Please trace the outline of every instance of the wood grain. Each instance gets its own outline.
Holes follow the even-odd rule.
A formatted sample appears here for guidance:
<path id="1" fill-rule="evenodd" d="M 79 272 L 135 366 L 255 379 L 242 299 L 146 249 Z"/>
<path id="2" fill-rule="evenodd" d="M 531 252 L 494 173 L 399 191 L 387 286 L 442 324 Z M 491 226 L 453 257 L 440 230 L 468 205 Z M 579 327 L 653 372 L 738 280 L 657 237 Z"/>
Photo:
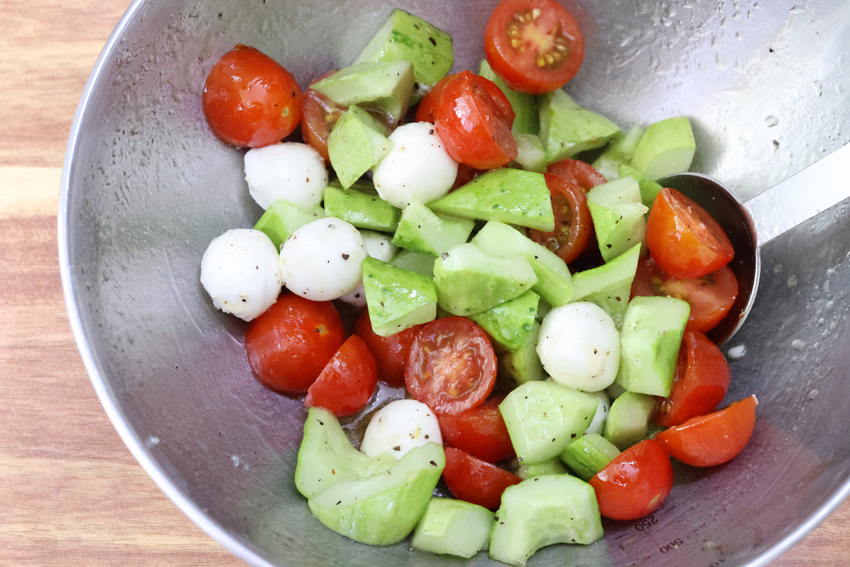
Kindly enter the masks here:
<path id="1" fill-rule="evenodd" d="M 68 133 L 80 95 L 97 56 L 116 23 L 129 4 L 128 0 L 0 0 L 0 101 L 0 258 L 0 302 L 5 310 L 0 330 L 0 566 L 75 565 L 205 566 L 245 565 L 204 534 L 165 497 L 126 449 L 101 408 L 83 366 L 70 329 L 59 278 L 56 218 L 61 170 Z M 774 567 L 850 565 L 850 502 L 846 504 L 786 555 L 773 563 Z"/>

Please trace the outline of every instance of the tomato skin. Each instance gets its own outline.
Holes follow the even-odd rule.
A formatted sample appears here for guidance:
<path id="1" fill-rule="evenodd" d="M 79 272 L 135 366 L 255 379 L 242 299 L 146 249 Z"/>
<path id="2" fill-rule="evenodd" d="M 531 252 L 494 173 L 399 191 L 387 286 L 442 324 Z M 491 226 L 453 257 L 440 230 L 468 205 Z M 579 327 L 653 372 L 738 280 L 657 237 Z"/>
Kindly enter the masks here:
<path id="1" fill-rule="evenodd" d="M 494 463 L 515 457 L 515 454 L 504 420 L 498 407 L 504 397 L 492 398 L 481 405 L 455 415 L 437 414 L 444 443 L 461 450 L 477 458 L 490 463 Z"/>
<path id="2" fill-rule="evenodd" d="M 434 85 L 431 90 L 420 102 L 416 112 L 415 119 L 416 122 L 425 122 L 434 123 L 436 119 L 435 114 L 439 104 L 441 95 L 447 83 L 459 75 L 453 74 L 443 78 Z"/>
<path id="3" fill-rule="evenodd" d="M 677 370 L 670 396 L 660 400 L 654 419 L 656 424 L 665 427 L 677 426 L 692 418 L 712 413 L 725 396 L 730 383 L 731 373 L 728 363 L 719 348 L 703 334 L 692 330 L 686 330 L 680 350 Z"/>
<path id="4" fill-rule="evenodd" d="M 705 416 L 693 418 L 680 425 L 656 434 L 656 439 L 663 444 L 668 453 L 675 459 L 695 467 L 706 467 L 715 466 L 729 461 L 739 454 L 748 443 L 754 430 L 758 401 L 754 395 L 732 404 L 724 409 Z"/>
<path id="5" fill-rule="evenodd" d="M 546 171 L 578 186 L 585 194 L 593 188 L 599 185 L 607 183 L 606 178 L 597 170 L 587 163 L 577 160 L 566 159 L 550 164 Z"/>
<path id="6" fill-rule="evenodd" d="M 452 447 L 445 447 L 446 464 L 442 474 L 448 488 L 456 498 L 479 505 L 492 510 L 498 509 L 501 503 L 501 495 L 507 487 L 518 484 L 522 481 L 520 477 Z"/>
<path id="7" fill-rule="evenodd" d="M 351 335 L 330 360 L 316 380 L 309 388 L 304 402 L 306 407 L 321 407 L 340 417 L 352 415 L 365 407 L 373 395 L 377 382 L 377 368 L 375 359 L 364 341 L 356 335 Z"/>
<path id="8" fill-rule="evenodd" d="M 202 99 L 205 116 L 214 133 L 224 141 L 235 146 L 255 148 L 279 142 L 297 128 L 302 116 L 302 93 L 292 74 L 271 58 L 254 48 L 240 45 L 227 53 L 215 64 L 206 80 Z"/>
<path id="9" fill-rule="evenodd" d="M 280 297 L 274 305 L 248 325 L 245 337 L 245 345 L 250 368 L 259 381 L 271 389 L 281 392 L 295 394 L 304 393 L 316 379 L 346 339 L 339 313 L 331 302 L 314 302 L 293 293 L 286 293 Z"/>
<path id="10" fill-rule="evenodd" d="M 691 307 L 687 327 L 692 330 L 705 333 L 716 327 L 728 314 L 738 295 L 738 281 L 733 271 L 727 266 L 700 278 L 676 278 L 663 271 L 654 261 L 650 255 L 639 261 L 636 275 L 631 290 L 631 297 L 640 296 L 668 296 L 687 301 Z"/>
<path id="11" fill-rule="evenodd" d="M 303 117 L 301 123 L 301 131 L 305 142 L 318 151 L 326 163 L 330 163 L 327 143 L 330 131 L 345 109 L 333 103 L 325 97 L 309 87 L 304 93 L 303 102 Z M 313 81 L 311 85 L 335 73 L 336 69 L 331 71 Z"/>
<path id="12" fill-rule="evenodd" d="M 427 405 L 438 414 L 457 414 L 482 404 L 492 391 L 496 378 L 496 357 L 490 341 L 483 329 L 470 320 L 463 317 L 454 316 L 438 319 L 426 324 L 419 329 L 411 349 L 405 371 L 405 385 L 413 398 Z"/>
<path id="13" fill-rule="evenodd" d="M 673 480 L 673 471 L 669 456 L 663 445 L 655 439 L 647 439 L 631 447 L 616 457 L 601 471 L 589 481 L 595 491 L 601 515 L 614 520 L 635 520 L 653 512 L 661 506 L 672 490 Z"/>
<path id="14" fill-rule="evenodd" d="M 543 94 L 560 88 L 573 78 L 581 66 L 584 55 L 584 40 L 576 20 L 565 8 L 553 0 L 503 0 L 494 10 L 485 29 L 485 56 L 491 67 L 512 89 L 534 95 Z M 517 40 L 525 42 L 521 50 L 515 49 L 512 43 Z M 539 17 L 531 19 L 534 10 L 539 10 Z M 529 26 L 534 28 L 529 34 L 524 33 Z M 534 39 L 544 38 L 544 46 Z M 552 42 L 560 43 L 561 47 L 556 49 Z M 546 56 L 559 59 L 546 61 Z"/>
<path id="15" fill-rule="evenodd" d="M 373 355 L 376 362 L 378 379 L 391 387 L 403 387 L 405 383 L 405 366 L 418 330 L 419 326 L 411 327 L 399 333 L 386 337 L 380 336 L 374 333 L 368 313 L 368 309 L 363 309 L 355 324 L 354 333 L 363 340 Z"/>
<path id="16" fill-rule="evenodd" d="M 593 234 L 593 225 L 585 194 L 578 186 L 551 173 L 544 174 L 547 185 L 550 190 L 555 220 L 555 230 L 551 232 L 545 232 L 537 230 L 528 230 L 528 237 L 555 253 L 568 264 L 578 258 L 587 247 Z"/>
<path id="17" fill-rule="evenodd" d="M 701 207 L 684 195 L 674 189 L 664 188 L 655 199 L 647 220 L 646 239 L 647 245 L 654 260 L 662 270 L 677 278 L 698 278 L 709 274 L 727 265 L 734 256 L 734 250 L 730 241 L 720 225 Z"/>
<path id="18" fill-rule="evenodd" d="M 489 169 L 502 167 L 517 158 L 517 146 L 511 131 L 515 115 L 508 100 L 499 88 L 490 80 L 463 70 L 443 87 L 435 114 L 436 119 L 435 126 L 438 134 L 450 156 L 455 160 L 477 169 Z"/>

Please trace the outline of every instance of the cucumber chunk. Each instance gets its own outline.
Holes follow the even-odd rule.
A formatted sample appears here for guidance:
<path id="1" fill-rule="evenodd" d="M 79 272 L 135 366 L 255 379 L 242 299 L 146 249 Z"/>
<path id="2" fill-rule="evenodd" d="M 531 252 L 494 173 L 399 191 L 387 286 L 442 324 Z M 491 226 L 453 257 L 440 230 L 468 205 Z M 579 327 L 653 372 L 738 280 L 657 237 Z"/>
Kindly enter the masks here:
<path id="1" fill-rule="evenodd" d="M 440 255 L 457 245 L 466 243 L 474 227 L 474 220 L 449 217 L 432 211 L 424 205 L 416 201 L 412 202 L 405 208 L 393 238 L 393 242 L 396 246 L 435 257 Z"/>
<path id="2" fill-rule="evenodd" d="M 533 464 L 540 463 L 560 455 L 569 443 L 584 432 L 590 424 L 599 403 L 598 399 L 577 390 L 564 387 L 552 381 L 536 381 L 525 383 L 509 393 L 499 406 L 519 461 L 523 464 Z"/>
<path id="3" fill-rule="evenodd" d="M 695 153 L 695 141 L 690 121 L 685 117 L 676 117 L 656 122 L 648 127 L 639 142 L 631 162 L 631 166 L 645 174 L 649 179 L 656 180 L 667 175 L 685 172 L 689 170 Z"/>
<path id="4" fill-rule="evenodd" d="M 532 329 L 525 342 L 519 349 L 499 354 L 498 359 L 499 368 L 503 376 L 515 387 L 532 381 L 542 381 L 546 375 L 536 349 L 538 343 L 541 327 L 540 323 L 536 319 L 532 325 Z"/>
<path id="5" fill-rule="evenodd" d="M 459 500 L 444 498 L 432 498 L 422 518 L 414 531 L 410 544 L 412 548 L 439 554 L 447 554 L 470 559 L 480 551 L 487 548 L 495 514 L 482 506 Z"/>
<path id="6" fill-rule="evenodd" d="M 587 193 L 587 204 L 590 211 L 600 251 L 604 260 L 608 262 L 624 253 L 636 244 L 642 244 L 645 240 L 647 207 L 642 204 L 638 181 L 631 177 L 627 177 L 595 187 Z"/>
<path id="7" fill-rule="evenodd" d="M 641 199 L 644 205 L 650 210 L 655 199 L 663 187 L 633 167 L 624 164 L 619 167 L 619 178 L 630 176 L 634 178 L 638 181 L 641 195 Z"/>
<path id="8" fill-rule="evenodd" d="M 609 182 L 617 180 L 620 176 L 619 169 L 621 165 L 630 163 L 639 142 L 645 131 L 641 126 L 634 126 L 623 136 L 618 136 L 592 164 Z"/>
<path id="9" fill-rule="evenodd" d="M 545 173 L 547 166 L 545 150 L 542 143 L 537 135 L 531 134 L 523 134 L 515 133 L 514 138 L 517 144 L 518 155 L 514 163 L 524 170 L 536 172 Z"/>
<path id="10" fill-rule="evenodd" d="M 478 324 L 490 337 L 493 342 L 504 350 L 513 351 L 520 349 L 526 342 L 531 334 L 535 320 L 540 297 L 532 291 L 528 291 L 513 299 L 495 306 L 484 312 L 470 316 L 471 320 Z"/>
<path id="11" fill-rule="evenodd" d="M 350 106 L 335 123 L 328 137 L 328 151 L 331 163 L 343 188 L 347 189 L 386 155 L 392 147 L 392 143 L 387 137 L 385 128 L 364 110 L 356 106 Z"/>
<path id="12" fill-rule="evenodd" d="M 524 565 L 530 556 L 540 548 L 557 543 L 590 544 L 604 537 L 601 518 L 594 490 L 588 483 L 568 475 L 548 475 L 533 478 L 507 488 L 502 495 L 502 503 L 497 513 L 490 544 L 490 558 L 513 565 Z"/>
<path id="13" fill-rule="evenodd" d="M 648 434 L 648 426 L 655 407 L 655 399 L 651 396 L 627 391 L 613 401 L 605 427 L 604 437 L 622 451 L 642 440 Z"/>
<path id="14" fill-rule="evenodd" d="M 554 231 L 554 217 L 549 189 L 546 184 L 543 174 L 508 168 L 503 168 L 483 174 L 455 191 L 428 204 L 432 210 L 455 216 L 480 220 L 494 220 L 545 231 Z"/>
<path id="15" fill-rule="evenodd" d="M 409 535 L 424 514 L 445 465 L 445 457 L 442 445 L 429 443 L 411 450 L 386 471 L 366 478 L 351 478 L 340 481 L 308 500 L 308 506 L 318 520 L 333 531 L 359 542 L 374 545 L 390 545 L 400 541 Z"/>
<path id="16" fill-rule="evenodd" d="M 317 205 L 305 210 L 298 208 L 282 199 L 278 199 L 271 204 L 258 221 L 253 228 L 266 234 L 272 241 L 278 251 L 283 243 L 296 230 L 313 221 L 324 217 L 325 213 L 321 206 Z"/>
<path id="17" fill-rule="evenodd" d="M 381 199 L 376 195 L 363 192 L 354 187 L 345 190 L 331 184 L 324 190 L 324 212 L 326 216 L 338 218 L 358 228 L 367 229 L 383 232 L 392 232 L 398 226 L 401 215 L 401 211 Z"/>
<path id="18" fill-rule="evenodd" d="M 381 336 L 389 336 L 416 325 L 429 322 L 436 318 L 437 293 L 431 279 L 409 270 L 405 270 L 368 256 L 363 262 L 362 269 L 363 279 L 370 319 L 375 333 Z"/>
<path id="19" fill-rule="evenodd" d="M 621 362 L 616 382 L 628 391 L 664 397 L 669 396 L 675 375 L 679 350 L 690 310 L 689 304 L 682 300 L 669 297 L 636 297 L 630 301 L 623 323 L 621 334 Z"/>
<path id="20" fill-rule="evenodd" d="M 535 96 L 513 90 L 499 77 L 495 74 L 486 59 L 480 63 L 479 75 L 495 83 L 508 99 L 515 114 L 515 118 L 512 127 L 512 131 L 515 137 L 520 134 L 530 134 L 535 136 L 539 133 L 540 121 L 538 102 Z"/>
<path id="21" fill-rule="evenodd" d="M 641 245 L 637 243 L 629 250 L 607 263 L 592 269 L 576 273 L 572 278 L 575 285 L 574 301 L 589 301 L 599 306 L 611 316 L 618 330 L 621 329 L 628 306 L 632 283 L 635 276 L 640 255 Z"/>
<path id="22" fill-rule="evenodd" d="M 567 470 L 564 466 L 561 460 L 557 458 L 553 458 L 542 463 L 535 464 L 521 465 L 517 468 L 516 475 L 525 480 L 546 475 L 559 475 L 568 474 Z"/>
<path id="23" fill-rule="evenodd" d="M 569 445 L 561 455 L 561 458 L 580 479 L 588 481 L 611 462 L 616 456 L 620 454 L 620 450 L 612 443 L 599 434 L 594 433 L 582 436 Z"/>
<path id="24" fill-rule="evenodd" d="M 573 156 L 584 151 L 603 147 L 621 132 L 620 128 L 605 117 L 583 108 L 574 102 L 567 93 L 560 89 L 540 97 L 540 130 L 539 135 L 545 149 L 547 163 L 553 163 Z"/>
<path id="25" fill-rule="evenodd" d="M 390 264 L 395 267 L 409 270 L 426 277 L 431 278 L 433 274 L 434 257 L 409 250 L 403 249 L 390 260 Z"/>
<path id="26" fill-rule="evenodd" d="M 354 65 L 365 62 L 388 62 L 402 60 L 412 63 L 415 82 L 411 103 L 417 102 L 442 78 L 448 73 L 454 63 L 452 40 L 450 35 L 419 17 L 397 8 L 354 61 Z"/>

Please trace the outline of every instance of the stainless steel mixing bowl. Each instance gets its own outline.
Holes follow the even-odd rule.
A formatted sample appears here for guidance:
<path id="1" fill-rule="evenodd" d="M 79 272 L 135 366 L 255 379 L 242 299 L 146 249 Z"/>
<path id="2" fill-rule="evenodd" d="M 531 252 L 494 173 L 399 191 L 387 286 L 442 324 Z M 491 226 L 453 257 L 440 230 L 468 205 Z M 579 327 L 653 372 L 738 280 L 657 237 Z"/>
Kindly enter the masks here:
<path id="1" fill-rule="evenodd" d="M 305 411 L 302 403 L 267 391 L 250 375 L 243 349 L 244 324 L 215 310 L 198 282 L 200 259 L 210 239 L 230 228 L 251 226 L 261 212 L 245 191 L 240 153 L 216 140 L 205 124 L 199 97 L 205 76 L 216 60 L 238 42 L 254 45 L 286 65 L 305 87 L 314 76 L 348 64 L 395 5 L 421 15 L 454 35 L 457 69 L 476 68 L 482 55 L 482 30 L 495 1 L 399 0 L 395 3 L 363 0 L 141 0 L 132 5 L 102 53 L 81 102 L 71 135 L 64 172 L 60 219 L 60 257 L 68 308 L 82 356 L 106 411 L 134 455 L 167 495 L 195 522 L 234 553 L 254 565 L 457 565 L 455 560 L 409 551 L 405 544 L 377 549 L 350 542 L 318 524 L 293 486 L 293 472 Z M 727 465 L 708 470 L 677 470 L 676 486 L 664 507 L 641 523 L 608 523 L 605 540 L 588 547 L 555 546 L 536 554 L 530 565 L 763 565 L 793 544 L 829 513 L 850 491 L 849 349 L 850 219 L 846 206 L 828 212 L 764 247 L 761 289 L 747 324 L 725 348 L 734 356 L 729 401 L 755 393 L 761 402 L 754 438 L 744 453 Z M 566 89 L 580 102 L 627 127 L 679 114 L 691 117 L 699 146 L 693 169 L 723 180 L 746 200 L 850 141 L 850 3 L 840 0 L 564 0 L 580 22 L 588 44 L 585 65 Z M 486 553 L 470 562 L 487 565 Z"/>

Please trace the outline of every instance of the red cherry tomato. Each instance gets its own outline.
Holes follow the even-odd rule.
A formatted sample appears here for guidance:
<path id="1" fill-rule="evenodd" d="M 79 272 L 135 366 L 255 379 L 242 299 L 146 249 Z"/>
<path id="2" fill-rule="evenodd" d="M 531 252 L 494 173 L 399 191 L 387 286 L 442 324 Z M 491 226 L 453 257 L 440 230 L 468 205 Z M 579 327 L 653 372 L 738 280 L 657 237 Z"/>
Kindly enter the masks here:
<path id="1" fill-rule="evenodd" d="M 545 232 L 537 230 L 529 230 L 528 235 L 532 240 L 544 246 L 555 253 L 567 263 L 574 261 L 587 247 L 593 233 L 593 227 L 590 213 L 584 193 L 578 186 L 548 172 L 545 176 L 547 185 L 550 191 L 555 221 L 555 230 L 551 232 Z"/>
<path id="2" fill-rule="evenodd" d="M 492 391 L 496 377 L 496 359 L 494 351 L 487 335 L 478 325 L 466 318 L 454 316 L 435 320 L 421 327 L 412 346 L 405 371 L 405 384 L 413 398 L 427 405 L 437 413 L 458 414 L 483 403 Z"/>
<path id="3" fill-rule="evenodd" d="M 377 365 L 378 379 L 390 386 L 401 387 L 405 385 L 405 365 L 418 330 L 418 326 L 406 329 L 399 333 L 386 337 L 380 336 L 374 333 L 368 313 L 368 309 L 364 308 L 355 325 L 354 333 L 362 339 L 374 356 Z"/>
<path id="4" fill-rule="evenodd" d="M 720 225 L 705 210 L 683 194 L 673 189 L 665 188 L 657 196 L 650 211 L 647 222 L 646 237 L 647 246 L 656 264 L 669 274 L 678 278 L 698 278 L 709 274 L 728 264 L 734 256 L 734 250 L 730 241 Z"/>
<path id="5" fill-rule="evenodd" d="M 314 383 L 310 386 L 304 403 L 306 407 L 321 407 L 340 417 L 352 415 L 366 406 L 373 394 L 377 383 L 377 368 L 375 359 L 364 341 L 356 335 L 351 335 L 330 360 Z"/>
<path id="6" fill-rule="evenodd" d="M 254 48 L 240 45 L 227 53 L 216 63 L 206 80 L 202 101 L 207 120 L 214 133 L 224 141 L 238 147 L 260 147 L 279 142 L 297 128 L 302 116 L 302 93 L 292 74 L 271 58 Z"/>
<path id="7" fill-rule="evenodd" d="M 260 382 L 272 389 L 288 393 L 304 393 L 316 379 L 346 339 L 339 313 L 331 302 L 314 302 L 292 293 L 287 293 L 279 298 L 275 304 L 248 325 L 245 337 L 245 344 L 250 368 Z"/>
<path id="8" fill-rule="evenodd" d="M 671 491 L 673 483 L 673 471 L 669 456 L 661 443 L 653 438 L 634 445 L 616 457 L 601 471 L 589 481 L 595 491 L 601 515 L 614 520 L 635 520 L 653 512 L 661 506 Z"/>
<path id="9" fill-rule="evenodd" d="M 464 70 L 444 85 L 435 114 L 437 132 L 450 156 L 457 161 L 478 169 L 488 169 L 501 167 L 517 158 L 517 147 L 511 131 L 515 115 L 507 98 L 493 82 Z"/>
<path id="10" fill-rule="evenodd" d="M 599 185 L 607 183 L 606 178 L 597 170 L 587 163 L 577 160 L 566 159 L 550 164 L 546 171 L 578 186 L 585 194 L 593 188 Z"/>
<path id="11" fill-rule="evenodd" d="M 339 107 L 322 95 L 308 87 L 304 94 L 303 103 L 303 118 L 301 124 L 301 131 L 305 142 L 318 151 L 327 163 L 330 163 L 327 144 L 328 137 L 333 126 L 341 115 L 345 112 L 345 108 Z M 333 70 L 314 80 L 312 84 L 329 76 L 337 71 Z"/>
<path id="12" fill-rule="evenodd" d="M 656 439 L 663 444 L 670 456 L 687 464 L 698 467 L 706 467 L 718 465 L 727 462 L 739 454 L 750 440 L 755 424 L 757 400 L 755 395 L 732 404 L 726 408 L 708 415 L 691 419 L 680 425 L 656 434 Z"/>
<path id="13" fill-rule="evenodd" d="M 503 78 L 512 89 L 531 94 L 543 94 L 560 88 L 575 76 L 581 66 L 584 55 L 584 40 L 576 20 L 565 8 L 553 0 L 503 0 L 492 13 L 485 30 L 485 49 L 486 59 L 496 74 Z"/>
<path id="14" fill-rule="evenodd" d="M 446 84 L 457 76 L 457 74 L 453 74 L 445 77 L 436 83 L 428 94 L 420 101 L 415 117 L 416 122 L 425 122 L 434 123 L 436 110 L 437 110 L 442 92 Z"/>
<path id="15" fill-rule="evenodd" d="M 513 458 L 515 454 L 504 420 L 499 410 L 498 405 L 505 397 L 497 397 L 489 400 L 479 406 L 467 410 L 456 415 L 437 414 L 443 439 L 446 444 L 466 452 L 479 459 L 493 463 Z"/>
<path id="16" fill-rule="evenodd" d="M 731 373 L 728 363 L 719 348 L 703 334 L 692 330 L 686 330 L 683 339 L 679 354 L 677 370 L 670 396 L 660 400 L 654 419 L 657 424 L 664 427 L 677 426 L 692 418 L 712 413 L 725 396 L 730 383 Z"/>
<path id="17" fill-rule="evenodd" d="M 687 301 L 691 308 L 687 327 L 692 330 L 706 333 L 717 326 L 726 316 L 738 296 L 738 281 L 732 270 L 727 266 L 700 278 L 676 278 L 663 271 L 654 261 L 650 255 L 639 261 L 636 275 L 631 288 L 631 297 L 640 296 L 669 296 Z"/>
<path id="18" fill-rule="evenodd" d="M 507 487 L 520 483 L 523 479 L 513 474 L 452 447 L 445 447 L 446 464 L 442 474 L 445 482 L 449 489 L 456 498 L 494 510 L 500 507 L 502 494 Z"/>

